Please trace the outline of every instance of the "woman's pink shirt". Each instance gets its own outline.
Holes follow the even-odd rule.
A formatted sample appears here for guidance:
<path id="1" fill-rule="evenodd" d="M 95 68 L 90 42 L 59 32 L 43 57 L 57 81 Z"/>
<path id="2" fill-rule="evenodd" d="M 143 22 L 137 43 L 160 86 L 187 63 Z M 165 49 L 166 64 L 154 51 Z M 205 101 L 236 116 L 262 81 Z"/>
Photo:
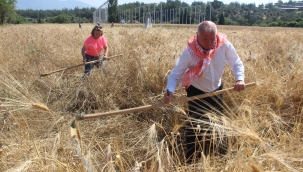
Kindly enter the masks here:
<path id="1" fill-rule="evenodd" d="M 99 37 L 101 38 L 96 39 L 92 38 L 94 37 L 90 35 L 86 40 L 85 39 L 84 45 L 86 49 L 85 54 L 87 54 L 93 56 L 99 56 L 102 50 L 107 44 L 107 42 L 104 36 Z"/>

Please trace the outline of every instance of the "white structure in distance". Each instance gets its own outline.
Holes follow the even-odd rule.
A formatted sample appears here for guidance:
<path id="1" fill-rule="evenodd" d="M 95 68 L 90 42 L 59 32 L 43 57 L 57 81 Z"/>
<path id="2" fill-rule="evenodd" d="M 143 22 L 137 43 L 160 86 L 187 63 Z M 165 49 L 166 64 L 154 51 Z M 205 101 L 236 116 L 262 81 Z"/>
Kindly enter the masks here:
<path id="1" fill-rule="evenodd" d="M 94 25 L 97 25 L 98 22 L 102 27 L 103 22 L 104 23 L 108 23 L 108 8 L 109 2 L 108 0 L 104 3 L 98 8 L 93 12 L 93 21 Z"/>

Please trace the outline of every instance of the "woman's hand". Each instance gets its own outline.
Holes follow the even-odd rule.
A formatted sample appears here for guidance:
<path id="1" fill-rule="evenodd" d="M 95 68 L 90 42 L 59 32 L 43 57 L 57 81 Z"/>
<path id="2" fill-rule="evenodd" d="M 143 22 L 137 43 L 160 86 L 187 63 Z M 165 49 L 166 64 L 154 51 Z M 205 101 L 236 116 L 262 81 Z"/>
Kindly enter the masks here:
<path id="1" fill-rule="evenodd" d="M 103 56 L 103 60 L 110 60 L 110 57 L 106 57 L 108 56 L 105 54 Z"/>

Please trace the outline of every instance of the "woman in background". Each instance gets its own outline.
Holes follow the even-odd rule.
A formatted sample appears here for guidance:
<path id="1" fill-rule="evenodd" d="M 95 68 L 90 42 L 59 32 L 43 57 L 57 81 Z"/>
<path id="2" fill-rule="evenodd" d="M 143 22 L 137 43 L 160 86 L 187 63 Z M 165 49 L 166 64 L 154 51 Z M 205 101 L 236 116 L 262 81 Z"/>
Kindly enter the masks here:
<path id="1" fill-rule="evenodd" d="M 103 35 L 103 31 L 101 26 L 96 26 L 92 29 L 91 34 L 91 35 L 86 39 L 82 48 L 81 52 L 83 59 L 83 63 L 84 63 L 100 59 L 101 61 L 96 63 L 87 64 L 85 65 L 84 76 L 90 75 L 91 71 L 95 65 L 98 67 L 104 63 L 103 61 L 110 59 L 106 56 L 108 56 L 108 49 L 107 42 L 104 36 Z M 104 50 L 103 55 L 101 55 L 102 50 Z"/>

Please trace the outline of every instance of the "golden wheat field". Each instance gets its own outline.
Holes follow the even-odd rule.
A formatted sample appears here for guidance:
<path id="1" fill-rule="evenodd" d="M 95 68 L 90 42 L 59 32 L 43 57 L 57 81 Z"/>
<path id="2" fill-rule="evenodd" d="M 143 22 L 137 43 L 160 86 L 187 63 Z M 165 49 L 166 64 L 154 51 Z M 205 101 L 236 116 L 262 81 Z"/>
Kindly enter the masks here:
<path id="1" fill-rule="evenodd" d="M 196 31 L 196 26 L 181 27 L 171 26 L 155 27 L 148 29 L 129 25 L 104 26 L 104 34 L 108 42 L 109 56 L 120 55 L 106 62 L 107 71 L 95 68 L 88 80 L 82 82 L 83 66 L 60 71 L 44 76 L 42 74 L 77 65 L 82 63 L 81 50 L 84 41 L 91 31 L 93 24 L 84 24 L 82 30 L 75 24 L 54 24 L 24 25 L 5 25 L 0 27 L 0 56 L 1 60 L 0 81 L 0 171 L 11 172 L 31 171 L 70 172 L 96 171 L 113 172 L 193 172 L 224 172 L 259 172 L 266 171 L 287 172 L 291 171 L 296 172 L 303 171 L 303 125 L 303 62 L 302 29 L 218 26 L 218 31 L 226 34 L 235 47 L 245 66 L 246 83 L 257 82 L 257 86 L 250 87 L 242 92 L 230 91 L 223 96 L 226 104 L 225 115 L 219 119 L 213 114 L 209 114 L 213 119 L 211 125 L 215 137 L 228 136 L 232 138 L 228 145 L 228 153 L 223 156 L 210 155 L 193 164 L 184 164 L 184 151 L 179 130 L 186 115 L 186 104 L 180 101 L 171 106 L 84 120 L 75 121 L 76 132 L 70 125 L 77 115 L 93 114 L 156 104 L 162 102 L 166 79 L 176 60 L 186 46 L 187 41 Z M 230 69 L 227 65 L 223 78 L 226 89 L 232 87 L 235 81 Z M 185 90 L 176 90 L 176 99 L 185 97 Z M 71 131 L 75 135 L 71 138 Z"/>

